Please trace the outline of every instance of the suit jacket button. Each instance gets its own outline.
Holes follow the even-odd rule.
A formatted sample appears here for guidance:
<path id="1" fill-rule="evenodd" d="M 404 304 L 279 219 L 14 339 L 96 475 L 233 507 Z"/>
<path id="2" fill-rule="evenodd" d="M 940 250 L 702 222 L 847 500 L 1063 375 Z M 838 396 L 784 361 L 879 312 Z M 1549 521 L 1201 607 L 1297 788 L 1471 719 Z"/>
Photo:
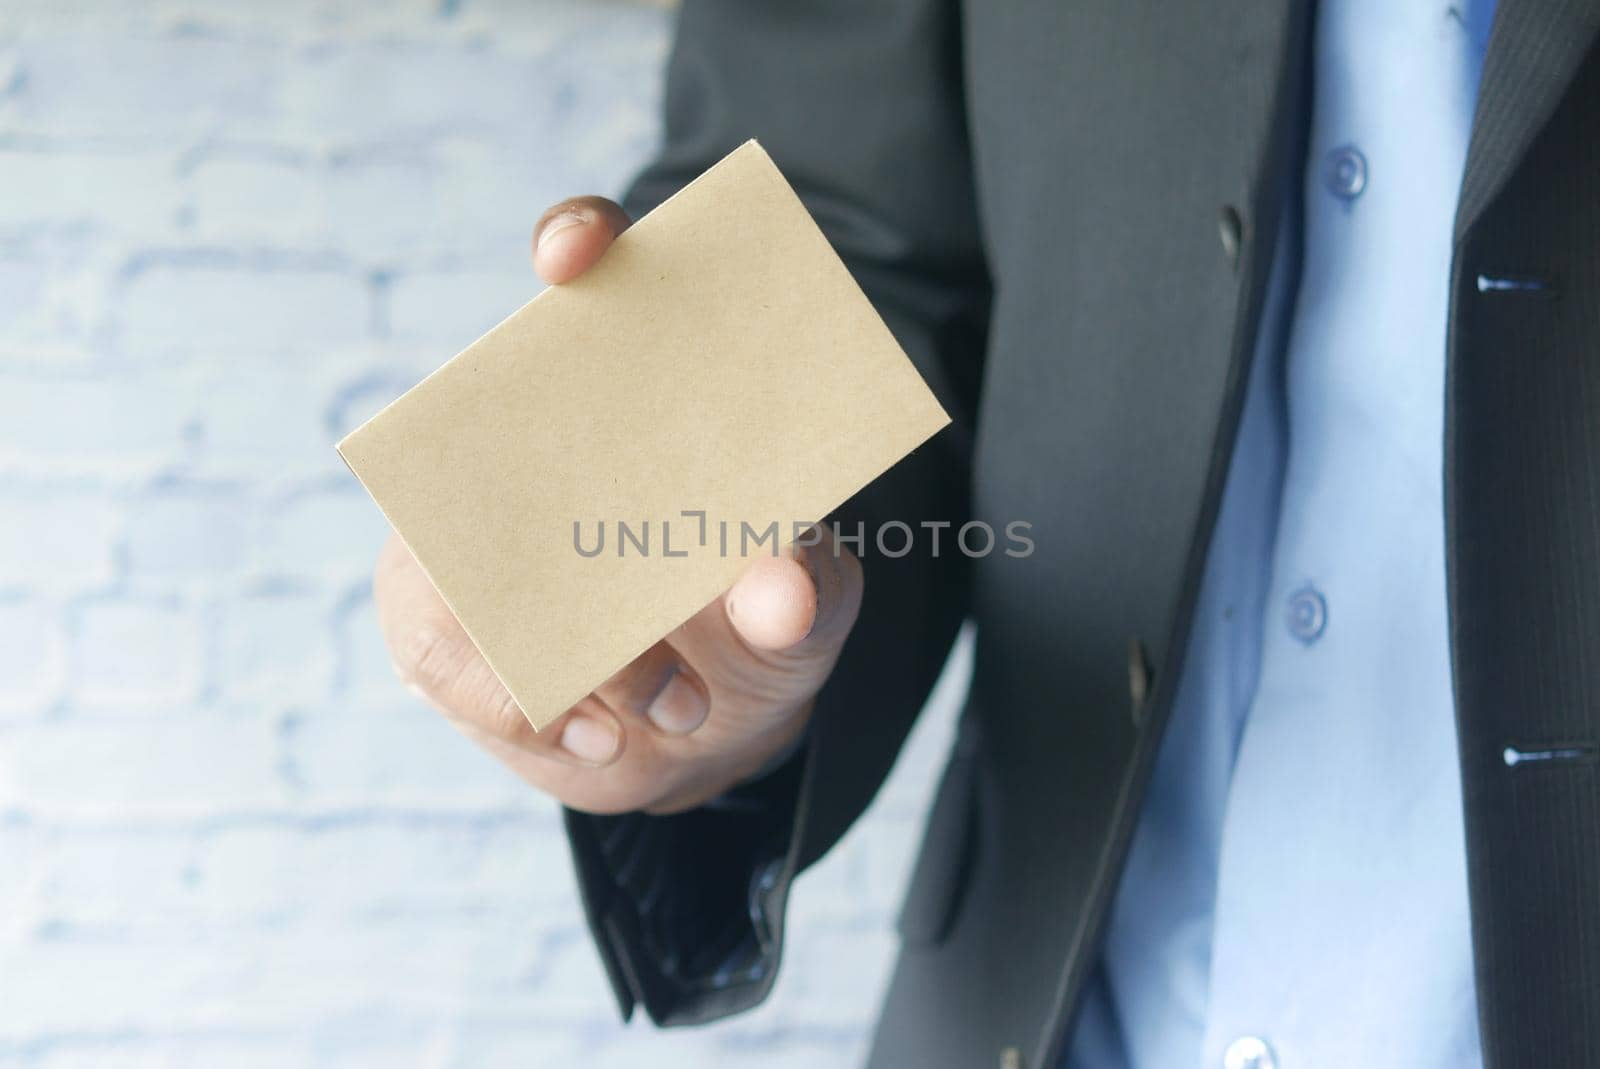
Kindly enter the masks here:
<path id="1" fill-rule="evenodd" d="M 1150 667 L 1144 646 L 1135 636 L 1128 639 L 1128 661 L 1129 683 L 1132 717 L 1135 726 L 1139 726 L 1142 721 L 1145 703 L 1149 693 L 1150 679 Z"/>
<path id="2" fill-rule="evenodd" d="M 1237 269 L 1243 237 L 1244 223 L 1241 215 L 1237 208 L 1231 205 L 1224 205 L 1220 212 L 1219 219 L 1219 234 L 1223 250 L 1230 267 Z"/>

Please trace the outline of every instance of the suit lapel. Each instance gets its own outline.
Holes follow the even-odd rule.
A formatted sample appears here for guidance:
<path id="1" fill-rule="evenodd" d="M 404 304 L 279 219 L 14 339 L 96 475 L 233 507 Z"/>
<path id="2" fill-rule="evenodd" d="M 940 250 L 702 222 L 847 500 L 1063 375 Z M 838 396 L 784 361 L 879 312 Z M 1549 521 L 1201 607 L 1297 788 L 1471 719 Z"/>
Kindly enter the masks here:
<path id="1" fill-rule="evenodd" d="M 1502 188 L 1520 162 L 1532 140 L 1551 115 L 1600 28 L 1600 0 L 1499 0 L 1484 64 L 1458 207 L 1455 234 L 1459 242 Z"/>

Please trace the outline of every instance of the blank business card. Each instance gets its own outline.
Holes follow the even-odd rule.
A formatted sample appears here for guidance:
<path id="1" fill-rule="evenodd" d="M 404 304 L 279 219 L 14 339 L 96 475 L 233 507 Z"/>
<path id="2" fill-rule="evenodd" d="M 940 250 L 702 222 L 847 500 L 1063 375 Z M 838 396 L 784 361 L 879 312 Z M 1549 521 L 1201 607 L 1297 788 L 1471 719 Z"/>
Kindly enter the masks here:
<path id="1" fill-rule="evenodd" d="M 337 449 L 400 535 L 532 724 L 541 728 L 732 585 L 751 557 L 794 539 L 797 525 L 819 520 L 949 422 L 948 418 L 766 153 L 750 141 L 625 232 L 592 270 L 571 283 L 549 288 L 344 439 Z"/>

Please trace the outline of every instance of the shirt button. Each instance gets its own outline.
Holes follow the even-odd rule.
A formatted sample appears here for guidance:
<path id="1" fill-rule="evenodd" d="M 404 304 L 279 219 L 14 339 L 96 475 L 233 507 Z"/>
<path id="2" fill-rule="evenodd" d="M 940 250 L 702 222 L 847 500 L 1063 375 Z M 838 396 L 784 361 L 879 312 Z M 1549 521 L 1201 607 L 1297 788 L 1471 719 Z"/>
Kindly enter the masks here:
<path id="1" fill-rule="evenodd" d="M 1324 167 L 1324 181 L 1330 192 L 1344 201 L 1352 201 L 1362 195 L 1367 181 L 1367 161 L 1363 154 L 1352 144 L 1333 149 L 1328 155 Z"/>
<path id="2" fill-rule="evenodd" d="M 1327 605 L 1324 594 L 1308 584 L 1290 596 L 1288 608 L 1288 627 L 1291 634 L 1303 643 L 1309 645 L 1321 637 L 1325 630 L 1327 619 Z"/>
<path id="3" fill-rule="evenodd" d="M 1276 1069 L 1277 1061 L 1271 1048 L 1263 1039 L 1253 1036 L 1246 1036 L 1235 1039 L 1225 1050 L 1223 1056 L 1223 1069 Z"/>

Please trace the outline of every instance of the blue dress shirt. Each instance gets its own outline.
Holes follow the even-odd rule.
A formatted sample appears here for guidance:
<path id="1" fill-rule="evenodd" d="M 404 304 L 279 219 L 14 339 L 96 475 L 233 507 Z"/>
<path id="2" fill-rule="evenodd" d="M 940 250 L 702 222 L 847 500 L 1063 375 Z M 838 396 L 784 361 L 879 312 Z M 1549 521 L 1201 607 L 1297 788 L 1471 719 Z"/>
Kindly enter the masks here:
<path id="1" fill-rule="evenodd" d="M 1314 97 L 1303 193 L 1280 242 L 1236 448 L 1200 593 L 1184 674 L 1095 973 L 1065 1063 L 1071 1069 L 1282 1069 L 1459 1067 L 1480 1064 L 1447 631 L 1442 495 L 1444 363 L 1453 219 L 1492 4 L 1419 0 L 1322 0 L 1316 17 Z"/>

